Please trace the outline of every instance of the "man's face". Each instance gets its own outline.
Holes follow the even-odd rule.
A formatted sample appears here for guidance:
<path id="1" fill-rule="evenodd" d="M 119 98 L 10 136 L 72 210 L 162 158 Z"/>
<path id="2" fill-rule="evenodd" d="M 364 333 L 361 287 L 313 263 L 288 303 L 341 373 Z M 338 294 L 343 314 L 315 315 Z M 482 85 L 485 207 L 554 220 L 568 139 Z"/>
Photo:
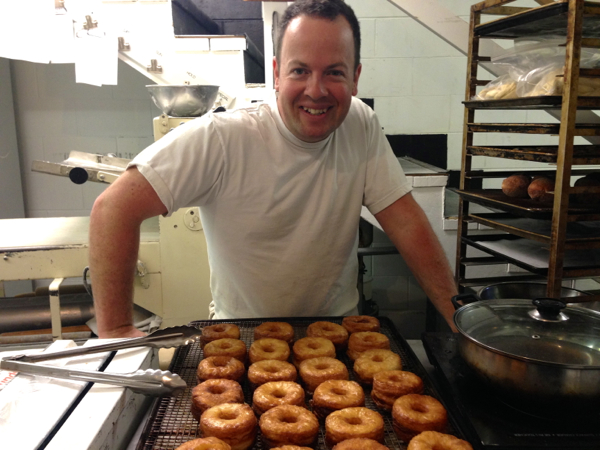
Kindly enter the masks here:
<path id="1" fill-rule="evenodd" d="M 279 65 L 274 58 L 275 88 L 278 92 L 278 107 L 283 120 L 288 129 L 298 138 L 306 142 L 317 142 L 324 139 L 340 126 L 349 111 L 352 96 L 356 95 L 361 66 L 354 70 L 354 42 L 351 28 L 345 18 L 338 16 L 334 21 L 302 15 L 291 21 L 283 36 Z"/>

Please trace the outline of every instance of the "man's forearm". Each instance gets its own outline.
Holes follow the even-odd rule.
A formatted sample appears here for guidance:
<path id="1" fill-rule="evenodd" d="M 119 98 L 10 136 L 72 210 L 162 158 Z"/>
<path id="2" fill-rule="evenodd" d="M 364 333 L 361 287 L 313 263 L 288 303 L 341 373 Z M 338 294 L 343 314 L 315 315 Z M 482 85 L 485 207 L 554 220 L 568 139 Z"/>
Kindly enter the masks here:
<path id="1" fill-rule="evenodd" d="M 456 331 L 453 322 L 454 308 L 450 300 L 457 292 L 456 284 L 449 264 L 444 251 L 425 214 L 412 197 L 408 194 L 375 216 L 397 248 L 427 296 L 452 329 Z"/>
<path id="2" fill-rule="evenodd" d="M 91 216 L 90 231 L 90 271 L 98 332 L 100 337 L 119 337 L 133 333 L 133 284 L 139 244 L 139 227 L 124 225 L 122 221 L 113 221 L 115 212 L 111 212 L 110 206 L 100 200 L 95 205 Z"/>
<path id="3" fill-rule="evenodd" d="M 166 209 L 152 187 L 136 168 L 129 168 L 110 186 L 98 198 L 94 204 L 90 219 L 90 253 L 89 258 L 96 317 L 100 337 L 131 337 L 144 335 L 133 327 L 133 285 L 138 254 L 141 224 L 145 219 L 166 213 Z"/>

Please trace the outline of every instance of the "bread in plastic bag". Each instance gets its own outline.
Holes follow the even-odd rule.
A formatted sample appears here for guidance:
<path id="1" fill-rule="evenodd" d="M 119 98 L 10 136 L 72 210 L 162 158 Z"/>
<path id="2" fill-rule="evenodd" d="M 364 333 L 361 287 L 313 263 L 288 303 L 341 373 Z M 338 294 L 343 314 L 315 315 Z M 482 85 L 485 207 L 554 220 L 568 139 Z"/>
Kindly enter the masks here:
<path id="1" fill-rule="evenodd" d="M 516 40 L 513 48 L 491 59 L 494 65 L 502 66 L 506 73 L 493 80 L 474 96 L 472 100 L 492 100 L 531 97 L 554 95 L 562 95 L 564 83 L 564 73 L 565 55 L 564 38 L 550 38 L 534 42 L 523 40 Z M 600 79 L 580 77 L 578 88 L 578 96 L 600 96 Z M 600 68 L 600 50 L 583 48 L 581 51 L 580 68 Z"/>
<path id="2" fill-rule="evenodd" d="M 505 74 L 487 84 L 482 91 L 479 92 L 475 97 L 476 100 L 493 100 L 517 98 L 516 87 L 517 89 L 517 82 L 513 80 L 509 74 Z"/>

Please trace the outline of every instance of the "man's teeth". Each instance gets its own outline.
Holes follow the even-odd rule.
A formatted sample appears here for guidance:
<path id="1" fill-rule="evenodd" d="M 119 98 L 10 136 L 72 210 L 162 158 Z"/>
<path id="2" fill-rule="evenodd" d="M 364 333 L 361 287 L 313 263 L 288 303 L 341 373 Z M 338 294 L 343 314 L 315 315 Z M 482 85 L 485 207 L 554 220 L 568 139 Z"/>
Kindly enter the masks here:
<path id="1" fill-rule="evenodd" d="M 325 114 L 324 113 L 328 110 L 326 109 L 315 109 L 303 107 L 303 109 L 313 115 Z"/>

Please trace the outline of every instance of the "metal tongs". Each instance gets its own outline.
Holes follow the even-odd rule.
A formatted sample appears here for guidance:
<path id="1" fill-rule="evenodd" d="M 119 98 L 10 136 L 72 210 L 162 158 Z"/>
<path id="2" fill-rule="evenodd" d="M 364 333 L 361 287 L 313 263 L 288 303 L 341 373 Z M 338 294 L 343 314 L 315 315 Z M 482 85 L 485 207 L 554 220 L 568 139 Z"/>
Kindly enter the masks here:
<path id="1" fill-rule="evenodd" d="M 86 347 L 79 347 L 63 351 L 34 355 L 18 355 L 1 359 L 0 368 L 32 374 L 72 380 L 110 384 L 128 388 L 136 392 L 152 396 L 174 395 L 187 387 L 187 383 L 176 374 L 166 371 L 148 369 L 126 374 L 107 373 L 103 372 L 74 370 L 66 368 L 34 364 L 36 362 L 49 360 L 145 346 L 157 348 L 167 348 L 191 344 L 199 341 L 201 330 L 188 326 L 178 326 L 155 331 L 147 336 L 94 346 Z"/>

